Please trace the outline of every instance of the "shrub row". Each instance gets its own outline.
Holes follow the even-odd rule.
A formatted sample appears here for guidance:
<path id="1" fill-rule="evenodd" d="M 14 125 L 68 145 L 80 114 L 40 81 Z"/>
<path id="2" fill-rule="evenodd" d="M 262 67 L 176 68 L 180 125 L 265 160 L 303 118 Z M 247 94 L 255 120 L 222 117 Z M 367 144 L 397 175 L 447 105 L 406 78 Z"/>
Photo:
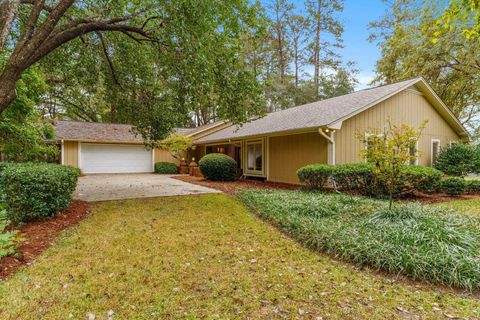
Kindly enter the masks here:
<path id="1" fill-rule="evenodd" d="M 332 193 L 328 194 L 300 191 L 246 190 L 237 195 L 250 209 L 272 222 L 281 229 L 305 245 L 315 250 L 326 252 L 338 258 L 361 265 L 366 265 L 395 274 L 402 273 L 410 277 L 448 285 L 466 288 L 471 290 L 480 288 L 480 241 L 479 218 L 467 218 L 447 209 L 411 203 L 402 203 L 389 210 L 386 202 L 378 200 Z"/>
<path id="2" fill-rule="evenodd" d="M 167 162 L 156 162 L 154 168 L 156 173 L 163 174 L 177 174 L 178 172 L 177 166 L 175 163 Z"/>
<path id="3" fill-rule="evenodd" d="M 386 195 L 386 189 L 383 183 L 376 178 L 374 165 L 365 163 L 360 163 L 356 164 L 342 164 L 336 165 L 316 164 L 308 165 L 299 169 L 297 174 L 301 182 L 305 183 L 308 187 L 319 190 L 323 190 L 329 187 L 334 187 L 340 190 L 349 191 L 354 191 L 366 195 Z M 441 185 L 442 173 L 435 169 L 429 167 L 415 166 L 406 166 L 400 182 L 395 191 L 396 195 L 415 191 L 415 190 L 427 193 L 435 193 L 440 189 Z"/>
<path id="4" fill-rule="evenodd" d="M 227 155 L 218 153 L 213 153 L 203 156 L 199 162 L 199 167 L 201 172 L 206 179 L 214 181 L 230 181 L 236 179 L 236 172 L 237 164 L 235 160 Z"/>
<path id="5" fill-rule="evenodd" d="M 73 193 L 75 190 L 80 173 L 79 169 L 61 165 L 53 164 L 40 164 L 27 163 L 23 164 L 17 164 L 3 165 L 0 174 L 0 193 L 6 206 L 7 216 L 13 223 L 25 222 L 32 219 L 45 218 L 53 217 L 56 213 L 69 207 L 71 203 Z"/>

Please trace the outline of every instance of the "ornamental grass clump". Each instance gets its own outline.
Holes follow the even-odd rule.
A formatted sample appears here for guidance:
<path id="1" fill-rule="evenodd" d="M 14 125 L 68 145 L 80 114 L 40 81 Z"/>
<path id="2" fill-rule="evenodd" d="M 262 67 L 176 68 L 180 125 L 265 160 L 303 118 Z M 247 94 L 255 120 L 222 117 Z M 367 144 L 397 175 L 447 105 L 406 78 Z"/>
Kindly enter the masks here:
<path id="1" fill-rule="evenodd" d="M 398 204 L 389 209 L 388 202 L 347 195 L 296 191 L 280 191 L 249 190 L 239 193 L 239 199 L 260 216 L 268 220 L 299 241 L 312 249 L 328 253 L 340 259 L 354 263 L 360 266 L 368 266 L 395 274 L 400 273 L 410 277 L 472 290 L 480 288 L 480 219 L 462 216 L 450 210 L 413 203 Z"/>

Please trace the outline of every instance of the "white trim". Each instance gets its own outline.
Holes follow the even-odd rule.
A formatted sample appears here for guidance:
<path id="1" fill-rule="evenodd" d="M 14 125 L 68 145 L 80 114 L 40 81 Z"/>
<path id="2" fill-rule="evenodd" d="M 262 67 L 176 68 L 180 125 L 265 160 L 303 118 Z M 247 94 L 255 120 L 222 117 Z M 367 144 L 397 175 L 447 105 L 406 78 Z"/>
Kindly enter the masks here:
<path id="1" fill-rule="evenodd" d="M 416 139 L 415 146 L 415 161 L 413 165 L 418 165 L 419 163 L 419 143 L 418 139 Z M 410 163 L 409 163 L 410 165 L 412 164 Z"/>
<path id="2" fill-rule="evenodd" d="M 266 137 L 265 140 L 266 147 L 265 148 L 265 153 L 266 177 L 267 181 L 269 181 L 270 177 L 270 155 L 269 157 L 270 144 L 269 137 Z"/>
<path id="3" fill-rule="evenodd" d="M 246 140 L 245 147 L 245 157 L 246 159 L 244 171 L 244 175 L 256 176 L 265 177 L 266 168 L 265 165 L 265 142 L 263 137 L 262 139 L 248 140 Z M 249 170 L 248 167 L 248 145 L 250 144 L 255 145 L 259 144 L 261 145 L 262 159 L 262 169 L 261 171 L 257 170 Z"/>
<path id="4" fill-rule="evenodd" d="M 63 166 L 65 162 L 64 161 L 64 141 L 62 138 L 61 143 L 61 163 Z"/>
<path id="5" fill-rule="evenodd" d="M 81 171 L 82 170 L 81 161 L 81 143 L 79 140 L 77 148 L 78 155 L 77 153 L 77 161 L 78 167 Z"/>
<path id="6" fill-rule="evenodd" d="M 226 123 L 223 121 L 219 121 L 218 124 L 212 126 L 201 130 L 200 131 L 185 135 L 188 137 L 191 137 L 197 135 L 201 133 L 217 127 Z M 195 129 L 194 127 L 193 129 Z"/>
<path id="7" fill-rule="evenodd" d="M 441 143 L 440 139 L 431 139 L 430 150 L 431 151 L 430 154 L 430 165 L 433 166 L 433 146 L 434 142 L 437 142 L 438 144 L 438 149 L 441 149 L 440 148 L 440 143 Z M 438 150 L 439 153 L 440 150 L 439 150 Z M 438 153 L 437 154 L 438 156 Z"/>
<path id="8" fill-rule="evenodd" d="M 335 131 L 333 130 L 329 130 L 329 134 L 324 133 L 322 129 L 323 128 L 319 128 L 318 132 L 326 139 L 328 143 L 327 148 L 327 161 L 329 165 L 335 165 L 336 163 L 336 148 L 334 135 Z"/>
<path id="9" fill-rule="evenodd" d="M 367 153 L 368 151 L 368 138 L 372 136 L 382 137 L 385 135 L 382 133 L 377 133 L 379 134 L 365 132 L 365 144 L 364 148 Z M 366 163 L 368 160 L 365 156 L 364 162 Z"/>
<path id="10" fill-rule="evenodd" d="M 151 172 L 155 172 L 155 148 L 153 148 L 151 149 L 152 157 Z"/>
<path id="11" fill-rule="evenodd" d="M 118 146 L 124 146 L 128 147 L 129 146 L 134 146 L 138 148 L 139 144 L 129 144 L 121 143 L 123 144 L 111 143 L 93 143 L 89 142 L 83 144 L 88 145 L 101 145 L 105 146 L 109 145 Z M 155 170 L 155 155 L 154 150 L 156 149 L 152 148 L 154 149 L 150 149 L 151 155 L 151 172 L 153 173 Z M 82 170 L 81 163 L 81 142 L 78 142 L 78 167 L 81 171 Z M 149 149 L 145 148 L 147 152 L 148 150 Z"/>

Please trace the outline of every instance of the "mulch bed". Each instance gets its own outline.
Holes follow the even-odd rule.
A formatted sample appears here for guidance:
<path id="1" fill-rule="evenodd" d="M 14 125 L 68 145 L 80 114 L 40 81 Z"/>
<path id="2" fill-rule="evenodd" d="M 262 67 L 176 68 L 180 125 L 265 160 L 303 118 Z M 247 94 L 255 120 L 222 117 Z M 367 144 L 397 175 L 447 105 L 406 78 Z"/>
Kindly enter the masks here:
<path id="1" fill-rule="evenodd" d="M 300 189 L 302 186 L 282 183 L 266 182 L 258 180 L 248 180 L 224 181 L 220 182 L 216 181 L 208 181 L 201 177 L 194 177 L 186 175 L 184 176 L 177 176 L 173 177 L 173 178 L 186 182 L 211 188 L 216 189 L 228 194 L 234 194 L 242 190 L 249 189 L 280 189 L 293 190 Z"/>
<path id="2" fill-rule="evenodd" d="M 183 181 L 219 190 L 228 194 L 234 194 L 242 190 L 249 189 L 279 189 L 294 190 L 301 189 L 302 186 L 290 184 L 269 182 L 257 180 L 241 180 L 221 182 L 208 181 L 201 177 L 194 177 L 186 175 L 184 176 L 176 176 L 173 178 Z M 399 201 L 415 201 L 427 204 L 460 200 L 466 200 L 480 198 L 480 193 L 475 193 L 465 194 L 458 196 L 449 196 L 443 193 L 439 193 L 431 195 L 420 193 L 415 193 L 415 194 L 403 197 Z"/>
<path id="3" fill-rule="evenodd" d="M 23 239 L 20 243 L 17 249 L 17 254 L 0 259 L 0 280 L 4 279 L 15 272 L 21 267 L 25 265 L 29 265 L 33 260 L 50 246 L 57 235 L 63 230 L 78 223 L 88 215 L 89 211 L 89 206 L 87 202 L 81 201 L 73 201 L 72 205 L 67 209 L 61 212 L 54 218 L 47 220 L 33 222 L 23 226 L 18 229 Z"/>

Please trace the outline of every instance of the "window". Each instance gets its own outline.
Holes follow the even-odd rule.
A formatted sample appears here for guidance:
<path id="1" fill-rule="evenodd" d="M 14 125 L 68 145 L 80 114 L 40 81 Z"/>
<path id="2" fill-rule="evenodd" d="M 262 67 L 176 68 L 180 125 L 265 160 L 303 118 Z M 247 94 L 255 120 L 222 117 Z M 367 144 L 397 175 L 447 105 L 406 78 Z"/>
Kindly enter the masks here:
<path id="1" fill-rule="evenodd" d="M 384 135 L 382 134 L 371 134 L 367 133 L 366 135 L 365 133 L 365 150 L 366 148 L 365 161 L 367 162 L 371 162 L 373 154 L 381 143 L 379 143 L 379 140 L 381 140 L 385 143 L 383 140 Z"/>
<path id="2" fill-rule="evenodd" d="M 256 141 L 252 142 L 247 142 L 247 170 L 251 172 L 261 173 L 263 169 L 263 145 L 261 141 Z"/>
<path id="3" fill-rule="evenodd" d="M 417 140 L 413 140 L 411 145 L 409 148 L 409 154 L 412 158 L 410 160 L 410 165 L 417 165 L 418 163 L 418 142 Z"/>
<path id="4" fill-rule="evenodd" d="M 433 166 L 438 156 L 438 154 L 440 150 L 440 140 L 436 139 L 432 139 L 431 142 L 431 165 Z"/>

